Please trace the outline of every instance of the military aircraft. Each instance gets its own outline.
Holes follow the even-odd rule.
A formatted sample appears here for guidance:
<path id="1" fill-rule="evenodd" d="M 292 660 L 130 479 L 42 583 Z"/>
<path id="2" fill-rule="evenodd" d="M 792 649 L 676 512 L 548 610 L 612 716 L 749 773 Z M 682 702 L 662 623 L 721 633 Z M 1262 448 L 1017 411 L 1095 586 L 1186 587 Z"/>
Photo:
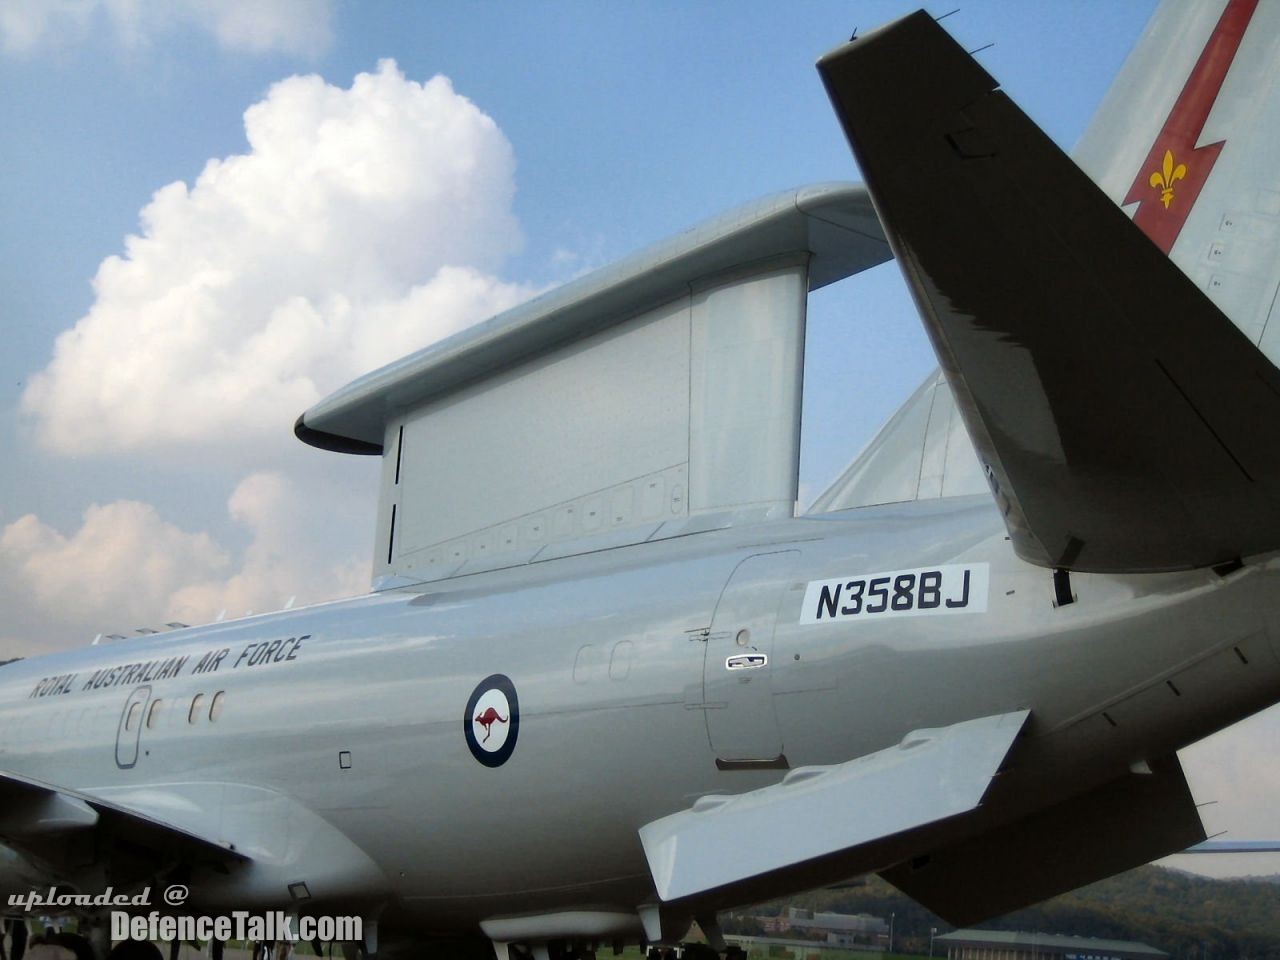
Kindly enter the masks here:
<path id="1" fill-rule="evenodd" d="M 363 597 L 12 663 L 0 669 L 0 893 L 187 885 L 186 913 L 246 909 L 364 916 L 364 953 L 582 957 L 609 943 L 680 944 L 695 920 L 718 950 L 717 910 L 877 872 L 947 920 L 968 924 L 1197 843 L 1205 835 L 1175 751 L 1280 699 L 1280 323 L 1271 326 L 1280 267 L 1279 110 L 1272 59 L 1280 5 L 1170 2 L 1157 12 L 1072 162 L 938 24 L 921 12 L 837 47 L 817 66 L 867 183 L 808 186 L 743 207 L 370 374 L 302 414 L 295 432 L 310 445 L 382 460 L 373 593 Z M 941 364 L 811 511 L 795 515 L 806 295 L 893 257 L 904 271 Z"/>

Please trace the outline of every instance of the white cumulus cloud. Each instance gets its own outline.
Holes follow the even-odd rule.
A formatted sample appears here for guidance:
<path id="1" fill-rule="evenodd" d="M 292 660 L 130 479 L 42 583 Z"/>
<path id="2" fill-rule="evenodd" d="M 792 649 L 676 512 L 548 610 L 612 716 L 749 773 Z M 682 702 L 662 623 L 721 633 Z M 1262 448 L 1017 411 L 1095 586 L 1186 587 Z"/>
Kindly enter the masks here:
<path id="1" fill-rule="evenodd" d="M 171 4 L 176 13 L 209 30 L 226 49 L 262 53 L 277 50 L 289 53 L 313 56 L 327 48 L 331 41 L 331 4 L 325 0 L 188 0 L 175 4 L 170 0 L 154 0 L 149 6 Z M 136 0 L 124 0 L 131 5 L 142 5 Z"/>
<path id="2" fill-rule="evenodd" d="M 226 548 L 207 533 L 190 531 L 161 516 L 153 506 L 129 500 L 87 507 L 80 528 L 65 534 L 30 514 L 0 528 L 0 608 L 5 609 L 6 627 L 13 635 L 0 644 L 0 659 L 85 644 L 97 633 L 125 633 L 174 621 L 196 624 L 213 620 L 222 612 L 231 617 L 279 609 L 292 598 L 298 605 L 367 592 L 369 561 L 364 555 L 338 556 L 322 547 L 323 528 L 314 515 L 315 503 L 300 495 L 298 485 L 279 473 L 254 473 L 239 484 L 226 505 L 232 523 L 249 536 L 247 546 L 238 551 Z"/>
<path id="3" fill-rule="evenodd" d="M 162 611 L 171 593 L 189 581 L 214 577 L 229 564 L 229 557 L 204 533 L 188 533 L 162 519 L 151 505 L 131 500 L 87 507 L 80 529 L 66 536 L 31 515 L 21 517 L 0 531 L 0 567 L 4 572 L 3 580 L 15 588 L 7 604 L 27 603 L 43 611 L 51 619 L 73 625 L 97 616 L 119 618 L 115 625 L 141 625 Z"/>
<path id="4" fill-rule="evenodd" d="M 11 54 L 29 54 L 48 44 L 64 45 L 83 40 L 90 31 L 104 24 L 121 44 L 129 48 L 145 47 L 164 33 L 185 25 L 207 31 L 226 50 L 260 53 L 276 51 L 313 57 L 331 44 L 332 5 L 328 0 L 0 0 L 0 48 Z"/>
<path id="5" fill-rule="evenodd" d="M 203 622 L 224 611 L 233 616 L 278 609 L 289 600 L 302 604 L 364 593 L 368 590 L 370 560 L 362 554 L 332 561 L 322 544 L 323 525 L 313 511 L 315 505 L 300 497 L 298 485 L 280 473 L 267 471 L 251 474 L 236 488 L 227 505 L 231 519 L 253 533 L 236 570 L 228 577 L 213 576 L 191 582 L 168 597 L 165 614 L 183 622 Z"/>
<path id="6" fill-rule="evenodd" d="M 241 450 L 246 441 L 278 432 L 310 404 L 357 375 L 514 304 L 532 292 L 493 275 L 521 240 L 511 206 L 514 193 L 514 151 L 496 124 L 440 75 L 422 84 L 408 79 L 389 60 L 342 89 L 314 76 L 296 76 L 278 83 L 244 114 L 249 152 L 210 161 L 191 187 L 179 181 L 160 189 L 141 213 L 141 233 L 126 239 L 124 254 L 103 260 L 94 281 L 95 300 L 88 313 L 57 340 L 51 364 L 32 378 L 22 399 L 25 412 L 37 421 L 42 442 L 65 454 L 112 453 L 193 445 Z"/>

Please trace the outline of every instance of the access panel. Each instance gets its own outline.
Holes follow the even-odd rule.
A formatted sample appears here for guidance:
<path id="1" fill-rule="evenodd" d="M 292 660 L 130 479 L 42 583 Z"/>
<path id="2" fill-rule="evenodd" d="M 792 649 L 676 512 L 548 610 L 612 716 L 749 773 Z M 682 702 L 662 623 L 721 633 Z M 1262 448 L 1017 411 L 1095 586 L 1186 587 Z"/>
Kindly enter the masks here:
<path id="1" fill-rule="evenodd" d="M 782 767 L 784 750 L 772 698 L 773 643 L 777 612 L 791 572 L 800 556 L 796 550 L 750 556 L 739 564 L 731 576 L 717 604 L 707 642 L 704 666 L 704 698 L 709 740 L 720 762 L 776 762 Z"/>

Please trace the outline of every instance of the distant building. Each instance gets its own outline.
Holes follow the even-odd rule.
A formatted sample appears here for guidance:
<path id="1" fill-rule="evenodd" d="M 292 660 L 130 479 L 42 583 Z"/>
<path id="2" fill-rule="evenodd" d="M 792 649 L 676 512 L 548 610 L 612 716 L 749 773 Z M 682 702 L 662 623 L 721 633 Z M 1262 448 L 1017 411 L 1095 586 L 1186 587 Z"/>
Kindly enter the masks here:
<path id="1" fill-rule="evenodd" d="M 964 929 L 935 937 L 935 944 L 945 947 L 947 960 L 1164 960 L 1170 955 L 1153 947 L 1136 942 L 1018 932 Z"/>
<path id="2" fill-rule="evenodd" d="M 889 927 L 881 918 L 866 914 L 849 915 L 789 908 L 786 918 L 789 929 L 802 931 L 810 935 L 825 935 L 827 943 L 834 946 L 849 947 L 855 946 L 865 950 L 880 950 L 884 948 L 882 941 L 887 939 Z"/>

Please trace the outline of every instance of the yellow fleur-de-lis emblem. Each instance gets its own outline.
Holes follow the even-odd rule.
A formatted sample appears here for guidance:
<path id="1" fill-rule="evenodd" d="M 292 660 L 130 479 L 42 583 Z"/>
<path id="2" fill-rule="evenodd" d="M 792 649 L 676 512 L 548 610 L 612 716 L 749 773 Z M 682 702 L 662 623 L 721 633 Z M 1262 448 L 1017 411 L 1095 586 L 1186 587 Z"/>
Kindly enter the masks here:
<path id="1" fill-rule="evenodd" d="M 1187 171 L 1185 164 L 1179 163 L 1175 166 L 1173 154 L 1170 150 L 1166 150 L 1163 159 L 1162 170 L 1154 172 L 1150 175 L 1149 183 L 1152 187 L 1161 189 L 1161 200 L 1165 208 L 1169 207 L 1174 197 L 1173 185 L 1177 181 L 1185 178 Z"/>

